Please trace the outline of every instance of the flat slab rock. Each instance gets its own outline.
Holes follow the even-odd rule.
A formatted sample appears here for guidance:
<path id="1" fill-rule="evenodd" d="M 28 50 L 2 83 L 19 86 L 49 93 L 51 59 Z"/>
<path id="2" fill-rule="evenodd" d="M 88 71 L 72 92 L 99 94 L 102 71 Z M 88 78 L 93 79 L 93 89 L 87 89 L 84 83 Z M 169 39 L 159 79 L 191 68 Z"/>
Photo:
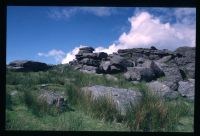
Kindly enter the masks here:
<path id="1" fill-rule="evenodd" d="M 140 92 L 137 90 L 124 89 L 120 88 L 108 87 L 99 85 L 95 85 L 95 86 L 88 87 L 84 87 L 80 90 L 87 92 L 90 92 L 92 96 L 93 99 L 95 99 L 101 96 L 107 96 L 111 98 L 113 98 L 112 99 L 116 105 L 119 112 L 123 115 L 125 114 L 126 106 L 127 106 L 131 103 L 130 102 L 133 104 L 137 103 L 141 98 L 142 96 L 141 92 Z"/>

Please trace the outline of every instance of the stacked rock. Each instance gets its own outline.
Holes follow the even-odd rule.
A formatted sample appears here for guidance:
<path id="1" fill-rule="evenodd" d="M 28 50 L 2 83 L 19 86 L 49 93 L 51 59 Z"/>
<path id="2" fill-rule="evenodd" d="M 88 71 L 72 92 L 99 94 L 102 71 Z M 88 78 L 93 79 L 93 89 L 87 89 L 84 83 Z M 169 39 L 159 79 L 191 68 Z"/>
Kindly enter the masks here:
<path id="1" fill-rule="evenodd" d="M 80 47 L 79 52 L 76 56 L 78 67 L 77 69 L 81 69 L 79 70 L 92 73 L 98 73 L 100 63 L 102 59 L 106 59 L 108 55 L 106 53 L 102 52 L 97 53 L 93 53 L 94 49 L 95 48 L 89 47 L 83 47 L 85 48 L 81 48 Z"/>

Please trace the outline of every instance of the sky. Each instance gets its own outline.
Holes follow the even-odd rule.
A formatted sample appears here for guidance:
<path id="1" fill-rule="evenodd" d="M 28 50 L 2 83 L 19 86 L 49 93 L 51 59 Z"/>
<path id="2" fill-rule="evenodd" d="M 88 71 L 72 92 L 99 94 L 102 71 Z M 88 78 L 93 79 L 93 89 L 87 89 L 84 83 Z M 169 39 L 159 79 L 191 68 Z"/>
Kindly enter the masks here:
<path id="1" fill-rule="evenodd" d="M 31 60 L 44 62 L 48 64 L 65 64 L 73 60 L 78 52 L 80 47 L 85 47 L 90 46 L 94 48 L 96 52 L 105 52 L 109 54 L 115 52 L 119 49 L 140 48 L 149 48 L 150 46 L 154 46 L 159 49 L 165 49 L 174 50 L 179 47 L 184 46 L 189 46 L 194 47 L 196 42 L 196 8 L 156 8 L 150 7 L 146 8 L 130 7 L 53 7 L 46 7 L 38 6 L 33 7 L 29 6 L 9 6 L 7 9 L 7 41 L 6 45 L 7 55 L 6 60 L 8 65 L 11 61 L 18 60 Z"/>

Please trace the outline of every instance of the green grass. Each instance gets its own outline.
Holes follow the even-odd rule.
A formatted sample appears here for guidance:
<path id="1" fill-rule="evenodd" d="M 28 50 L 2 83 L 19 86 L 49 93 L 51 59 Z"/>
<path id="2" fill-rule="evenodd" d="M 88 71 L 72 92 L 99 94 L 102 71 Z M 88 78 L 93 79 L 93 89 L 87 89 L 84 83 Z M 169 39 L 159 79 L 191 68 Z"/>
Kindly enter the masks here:
<path id="1" fill-rule="evenodd" d="M 88 131 L 152 131 L 167 131 L 174 132 L 178 131 L 192 132 L 193 130 L 194 103 L 189 102 L 182 98 L 181 97 L 175 100 L 163 100 L 149 92 L 144 82 L 135 85 L 125 80 L 122 74 L 114 74 L 113 76 L 117 77 L 118 81 L 109 80 L 103 75 L 95 75 L 83 73 L 64 65 L 59 65 L 46 72 L 12 72 L 8 70 L 6 76 L 6 130 L 45 130 Z M 80 88 L 86 86 L 91 86 L 93 85 L 100 85 L 131 89 L 134 88 L 138 88 L 143 94 L 142 101 L 135 105 L 133 105 L 127 108 L 126 116 L 121 116 L 116 109 L 116 106 L 109 97 L 101 97 L 93 101 L 90 94 L 85 94 L 79 90 Z M 49 84 L 45 89 L 55 91 L 64 92 L 64 95 L 67 96 L 67 100 L 70 106 L 75 110 L 74 112 L 70 111 L 60 112 L 54 107 L 50 107 L 43 101 L 39 101 L 37 98 L 41 84 Z M 9 94 L 15 90 L 18 92 L 14 97 Z"/>

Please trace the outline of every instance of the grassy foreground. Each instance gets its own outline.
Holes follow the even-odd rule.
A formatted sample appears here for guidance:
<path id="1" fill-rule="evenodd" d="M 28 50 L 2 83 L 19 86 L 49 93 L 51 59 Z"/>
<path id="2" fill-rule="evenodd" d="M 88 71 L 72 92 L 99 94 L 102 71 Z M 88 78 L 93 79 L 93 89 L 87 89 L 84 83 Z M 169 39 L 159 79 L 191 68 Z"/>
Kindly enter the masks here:
<path id="1" fill-rule="evenodd" d="M 113 75 L 118 78 L 118 81 L 108 80 L 105 75 L 95 75 L 83 73 L 72 69 L 70 66 L 59 65 L 46 72 L 29 72 L 27 73 L 7 71 L 6 76 L 6 130 L 46 130 L 79 131 L 131 131 L 156 132 L 160 131 L 169 132 L 193 132 L 194 103 L 186 101 L 184 98 L 179 98 L 175 100 L 163 100 L 160 98 L 151 94 L 144 82 L 137 85 L 135 85 L 125 80 L 121 74 Z M 123 88 L 138 88 L 143 94 L 142 101 L 136 105 L 128 107 L 125 116 L 119 115 L 114 104 L 108 99 L 103 97 L 98 99 L 95 101 L 91 101 L 89 94 L 83 94 L 80 90 L 80 88 L 86 86 L 91 86 L 92 85 L 102 85 Z M 55 107 L 48 107 L 44 102 L 38 101 L 36 98 L 41 84 L 49 84 L 48 89 L 63 92 L 66 96 L 70 105 L 75 111 L 66 110 L 65 112 L 58 112 Z M 14 92 L 18 92 L 14 95 L 10 95 Z"/>

